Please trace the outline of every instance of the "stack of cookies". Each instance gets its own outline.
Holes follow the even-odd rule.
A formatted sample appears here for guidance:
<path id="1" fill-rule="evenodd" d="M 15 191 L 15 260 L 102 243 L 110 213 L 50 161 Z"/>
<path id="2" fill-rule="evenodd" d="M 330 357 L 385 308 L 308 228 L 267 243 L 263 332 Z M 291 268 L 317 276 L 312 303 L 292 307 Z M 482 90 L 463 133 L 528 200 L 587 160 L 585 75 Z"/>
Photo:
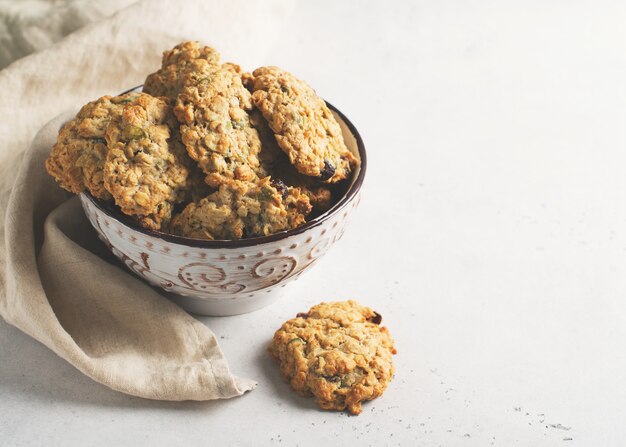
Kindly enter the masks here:
<path id="1" fill-rule="evenodd" d="M 115 97 L 105 96 L 84 106 L 74 119 L 64 125 L 46 163 L 46 170 L 66 189 L 74 193 L 88 192 L 97 199 L 111 202 L 145 228 L 198 239 L 235 239 L 263 236 L 297 227 L 331 207 L 336 193 L 358 165 L 358 159 L 346 148 L 339 125 L 323 100 L 304 82 L 278 67 L 262 67 L 246 74 L 234 63 L 221 63 L 218 51 L 194 42 L 185 42 L 164 53 L 161 68 L 147 77 L 142 93 L 128 93 Z"/>

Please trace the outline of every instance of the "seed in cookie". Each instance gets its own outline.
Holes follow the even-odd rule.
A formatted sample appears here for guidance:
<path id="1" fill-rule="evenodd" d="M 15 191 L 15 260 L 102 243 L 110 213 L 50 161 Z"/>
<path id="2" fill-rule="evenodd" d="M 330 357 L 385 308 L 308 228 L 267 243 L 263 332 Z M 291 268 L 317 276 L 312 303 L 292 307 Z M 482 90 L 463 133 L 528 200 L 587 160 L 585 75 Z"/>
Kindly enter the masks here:
<path id="1" fill-rule="evenodd" d="M 59 132 L 58 139 L 45 163 L 47 171 L 58 181 L 61 186 L 69 191 L 78 194 L 87 189 L 94 197 L 109 201 L 112 197 L 105 187 L 103 170 L 108 151 L 105 135 L 106 130 L 112 118 L 120 114 L 125 104 L 136 99 L 139 93 L 130 93 L 116 97 L 104 96 L 83 106 L 75 118 L 66 123 Z"/>
<path id="2" fill-rule="evenodd" d="M 109 149 L 104 168 L 104 180 L 105 186 L 123 212 L 134 217 L 144 226 L 151 229 L 160 229 L 162 224 L 167 223 L 171 217 L 173 206 L 183 200 L 187 186 L 189 171 L 188 163 L 184 149 L 177 138 L 173 137 L 168 124 L 174 121 L 166 98 L 157 98 L 142 93 L 131 102 L 125 105 L 121 113 L 110 122 L 106 132 L 106 138 Z"/>
<path id="3" fill-rule="evenodd" d="M 236 65 L 227 63 L 207 76 L 198 77 L 197 73 L 187 74 L 188 79 L 177 98 L 174 111 L 181 124 L 180 129 L 183 141 L 190 157 L 195 160 L 207 175 L 206 182 L 213 187 L 218 187 L 226 180 L 231 179 L 251 181 L 263 175 L 258 157 L 261 145 L 257 131 L 250 123 L 248 112 L 252 109 L 251 95 L 243 85 L 241 69 Z"/>
<path id="4" fill-rule="evenodd" d="M 313 396 L 321 409 L 342 411 L 347 409 L 351 414 L 359 414 L 362 410 L 362 403 L 381 396 L 392 379 L 394 371 L 392 355 L 396 353 L 393 341 L 387 329 L 380 326 L 381 315 L 354 301 L 322 303 L 284 323 L 274 336 L 269 348 L 270 355 L 279 362 L 281 372 L 298 394 L 305 396 Z"/>
<path id="5" fill-rule="evenodd" d="M 344 142 L 340 126 L 322 98 L 320 98 L 310 86 L 290 73 L 279 68 L 270 66 L 256 69 L 247 84 L 253 93 L 252 97 L 254 105 L 260 110 L 275 134 L 279 145 L 299 172 L 305 175 L 317 178 L 328 183 L 334 183 L 346 179 L 358 164 L 358 159 L 349 151 Z"/>
<path id="6" fill-rule="evenodd" d="M 165 96 L 174 101 L 186 82 L 192 72 L 196 77 L 207 76 L 220 67 L 220 54 L 214 49 L 207 46 L 201 46 L 198 42 L 188 41 L 177 45 L 171 50 L 163 52 L 162 64 L 161 68 L 157 71 L 149 75 L 144 82 L 143 91 L 154 96 Z"/>
<path id="7" fill-rule="evenodd" d="M 285 190 L 268 177 L 255 181 L 228 180 L 224 182 L 216 192 L 197 202 L 192 202 L 180 213 L 172 219 L 169 229 L 173 234 L 193 238 L 213 240 L 222 239 L 240 239 L 246 237 L 264 236 L 296 227 L 305 223 L 306 215 L 312 210 L 308 198 L 297 190 Z"/>

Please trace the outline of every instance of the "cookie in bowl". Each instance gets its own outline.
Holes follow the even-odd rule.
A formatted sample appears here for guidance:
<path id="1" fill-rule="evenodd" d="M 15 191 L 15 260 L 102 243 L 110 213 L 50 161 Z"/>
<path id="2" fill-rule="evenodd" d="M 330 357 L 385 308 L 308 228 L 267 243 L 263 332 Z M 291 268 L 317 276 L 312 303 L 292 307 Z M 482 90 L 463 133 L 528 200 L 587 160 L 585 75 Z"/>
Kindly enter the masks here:
<path id="1" fill-rule="evenodd" d="M 104 186 L 104 167 L 108 151 L 105 134 L 109 124 L 113 118 L 121 113 L 124 105 L 138 97 L 140 93 L 132 92 L 127 94 L 114 97 L 104 96 L 83 106 L 74 119 L 70 120 L 60 129 L 57 141 L 45 163 L 48 173 L 65 189 L 76 194 L 88 190 L 94 197 L 104 200 L 113 199 L 110 193 Z"/>
<path id="2" fill-rule="evenodd" d="M 286 71 L 274 66 L 256 68 L 248 80 L 248 84 L 253 93 L 252 98 L 255 106 L 260 110 L 274 132 L 279 146 L 288 156 L 290 161 L 301 174 L 319 179 L 324 182 L 333 183 L 346 179 L 359 161 L 347 148 L 342 136 L 340 127 L 327 105 L 308 84 Z"/>
<path id="3" fill-rule="evenodd" d="M 268 177 L 255 181 L 230 180 L 221 184 L 218 191 L 199 201 L 190 203 L 187 207 L 173 218 L 169 229 L 172 234 L 186 237 L 212 240 L 219 239 L 229 239 L 234 240 L 249 237 L 266 236 L 277 232 L 295 228 L 303 224 L 311 209 L 309 198 L 296 188 L 289 188 L 279 181 L 272 181 Z"/>
<path id="4" fill-rule="evenodd" d="M 157 230 L 170 221 L 174 206 L 183 201 L 187 193 L 190 164 L 184 149 L 172 132 L 168 122 L 173 120 L 171 109 L 166 98 L 158 98 L 142 93 L 124 106 L 121 112 L 112 118 L 106 130 L 106 138 L 108 149 L 104 170 L 105 187 L 111 194 L 116 204 L 125 213 L 135 217 L 144 227 Z"/>

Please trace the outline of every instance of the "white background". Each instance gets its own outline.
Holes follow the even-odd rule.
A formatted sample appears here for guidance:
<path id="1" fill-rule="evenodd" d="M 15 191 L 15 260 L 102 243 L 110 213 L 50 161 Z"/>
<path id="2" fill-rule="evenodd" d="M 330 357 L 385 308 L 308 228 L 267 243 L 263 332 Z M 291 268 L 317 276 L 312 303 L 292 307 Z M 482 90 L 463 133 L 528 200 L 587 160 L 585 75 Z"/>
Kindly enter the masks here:
<path id="1" fill-rule="evenodd" d="M 37 342 L 4 323 L 0 323 L 0 444 L 79 445 L 132 445 L 249 445 L 574 446 L 622 446 L 626 437 L 626 303 L 626 132 L 626 7 L 623 2 L 529 1 L 336 2 L 328 1 L 301 2 L 267 62 L 285 67 L 309 82 L 353 121 L 365 139 L 369 160 L 362 203 L 344 237 L 313 270 L 296 282 L 282 301 L 261 311 L 239 317 L 202 319 L 215 332 L 235 374 L 259 380 L 258 388 L 239 399 L 206 403 L 172 403 L 148 401 L 119 394 L 89 380 Z M 291 393 L 264 349 L 281 322 L 320 301 L 355 298 L 380 312 L 397 343 L 396 377 L 383 397 L 366 405 L 359 417 L 318 411 L 312 401 Z"/>

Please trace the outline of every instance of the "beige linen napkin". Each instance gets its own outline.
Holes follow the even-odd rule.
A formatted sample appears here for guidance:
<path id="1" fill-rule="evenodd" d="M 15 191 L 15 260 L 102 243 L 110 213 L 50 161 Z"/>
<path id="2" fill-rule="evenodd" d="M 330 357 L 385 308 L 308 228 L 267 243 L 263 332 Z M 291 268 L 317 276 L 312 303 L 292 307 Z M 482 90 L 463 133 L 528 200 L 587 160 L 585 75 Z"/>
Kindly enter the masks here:
<path id="1" fill-rule="evenodd" d="M 267 48 L 291 8 L 289 0 L 273 0 L 261 2 L 229 1 L 170 2 L 158 0 L 138 3 L 106 20 L 71 35 L 51 48 L 18 61 L 0 72 L 0 122 L 0 174 L 5 184 L 14 178 L 20 158 L 37 129 L 61 110 L 71 107 L 75 111 L 56 118 L 40 130 L 23 159 L 0 228 L 4 236 L 0 241 L 0 312 L 5 320 L 41 342 L 91 378 L 116 390 L 141 397 L 169 400 L 205 400 L 238 396 L 255 386 L 254 381 L 232 377 L 213 332 L 117 265 L 97 239 L 83 214 L 77 199 L 68 197 L 45 173 L 43 163 L 63 122 L 72 116 L 81 104 L 104 94 L 114 94 L 140 83 L 147 74 L 158 66 L 161 51 L 185 39 L 197 39 L 219 48 L 227 60 L 234 60 L 251 69 L 262 62 L 262 48 Z M 5 189 L 0 198 L 3 208 L 9 192 Z"/>
<path id="2" fill-rule="evenodd" d="M 27 55 L 47 48 L 64 37 L 88 24 L 109 16 L 119 10 L 132 4 L 136 0 L 108 0 L 104 1 L 82 0 L 42 0 L 25 2 L 0 0 L 0 68 L 4 68 L 13 61 Z"/>

